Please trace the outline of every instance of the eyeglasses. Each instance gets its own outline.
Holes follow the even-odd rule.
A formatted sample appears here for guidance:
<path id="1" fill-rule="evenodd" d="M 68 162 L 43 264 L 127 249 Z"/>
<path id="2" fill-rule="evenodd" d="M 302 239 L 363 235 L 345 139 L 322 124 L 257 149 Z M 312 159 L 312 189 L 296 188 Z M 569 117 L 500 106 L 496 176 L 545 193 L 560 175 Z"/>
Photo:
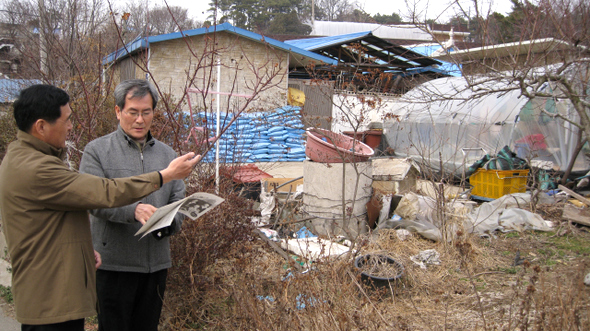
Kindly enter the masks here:
<path id="1" fill-rule="evenodd" d="M 134 119 L 137 119 L 140 115 L 144 118 L 153 116 L 154 113 L 153 110 L 149 110 L 151 111 L 136 112 L 138 111 L 124 111 L 125 114 L 130 117 Z"/>

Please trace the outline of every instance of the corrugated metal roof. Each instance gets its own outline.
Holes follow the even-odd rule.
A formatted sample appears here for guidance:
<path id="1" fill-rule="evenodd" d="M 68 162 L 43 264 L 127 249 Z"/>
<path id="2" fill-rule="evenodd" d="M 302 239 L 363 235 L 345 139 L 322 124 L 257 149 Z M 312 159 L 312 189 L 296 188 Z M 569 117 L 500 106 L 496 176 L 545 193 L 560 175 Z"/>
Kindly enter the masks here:
<path id="1" fill-rule="evenodd" d="M 21 90 L 27 87 L 37 84 L 41 84 L 43 82 L 39 80 L 12 79 L 0 79 L 0 102 L 5 103 L 9 103 L 14 101 L 18 96 Z"/>
<path id="2" fill-rule="evenodd" d="M 360 32 L 371 31 L 375 36 L 386 39 L 396 39 L 422 41 L 432 41 L 432 36 L 428 33 L 414 26 L 400 25 L 384 25 L 372 23 L 342 22 L 320 21 L 314 21 L 312 28 L 312 35 L 321 36 L 332 36 L 348 34 Z"/>
<path id="3" fill-rule="evenodd" d="M 503 57 L 526 54 L 530 52 L 547 52 L 566 49 L 571 45 L 564 41 L 552 38 L 543 38 L 545 39 L 540 39 L 521 41 L 502 44 L 479 47 L 455 51 L 449 54 L 445 53 L 436 57 L 438 59 L 447 61 L 458 60 L 462 61 L 466 60 L 483 59 L 487 57 Z"/>
<path id="4" fill-rule="evenodd" d="M 287 52 L 299 55 L 328 64 L 335 64 L 334 60 L 306 50 L 264 36 L 241 28 L 235 27 L 229 23 L 224 23 L 219 25 L 197 29 L 155 36 L 145 37 L 139 38 L 129 43 L 125 46 L 110 54 L 103 58 L 103 64 L 107 64 L 126 57 L 131 54 L 140 50 L 149 48 L 149 44 L 170 40 L 219 32 L 225 32 L 234 34 L 257 42 L 264 43 Z"/>

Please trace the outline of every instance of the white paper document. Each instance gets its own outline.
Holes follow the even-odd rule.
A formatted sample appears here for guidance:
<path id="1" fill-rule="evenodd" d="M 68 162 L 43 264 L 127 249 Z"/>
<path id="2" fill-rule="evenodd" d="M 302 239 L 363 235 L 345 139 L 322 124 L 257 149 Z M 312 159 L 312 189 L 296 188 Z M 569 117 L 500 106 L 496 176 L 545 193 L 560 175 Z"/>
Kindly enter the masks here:
<path id="1" fill-rule="evenodd" d="M 194 220 L 198 218 L 224 201 L 224 199 L 209 193 L 197 192 L 183 199 L 167 205 L 160 207 L 156 211 L 136 233 L 136 236 L 142 234 L 141 238 L 152 232 L 166 227 L 171 225 L 177 212 L 180 213 Z"/>

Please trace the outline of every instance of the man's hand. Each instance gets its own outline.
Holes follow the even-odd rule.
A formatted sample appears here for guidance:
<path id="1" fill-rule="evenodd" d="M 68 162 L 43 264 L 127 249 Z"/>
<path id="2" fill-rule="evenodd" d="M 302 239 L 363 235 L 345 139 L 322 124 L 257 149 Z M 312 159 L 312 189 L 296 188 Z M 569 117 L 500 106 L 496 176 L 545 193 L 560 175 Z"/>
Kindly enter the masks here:
<path id="1" fill-rule="evenodd" d="M 177 180 L 186 178 L 192 171 L 197 162 L 201 159 L 201 155 L 195 156 L 195 152 L 190 152 L 186 154 L 175 159 L 171 161 L 168 167 L 160 172 L 164 184 L 173 180 Z"/>
<path id="2" fill-rule="evenodd" d="M 95 268 L 98 269 L 101 265 L 102 264 L 101 255 L 95 250 L 94 249 L 95 264 Z"/>
<path id="3" fill-rule="evenodd" d="M 158 209 L 152 205 L 140 203 L 136 206 L 135 213 L 135 219 L 143 225 L 147 222 L 146 221 L 153 215 L 153 213 Z"/>

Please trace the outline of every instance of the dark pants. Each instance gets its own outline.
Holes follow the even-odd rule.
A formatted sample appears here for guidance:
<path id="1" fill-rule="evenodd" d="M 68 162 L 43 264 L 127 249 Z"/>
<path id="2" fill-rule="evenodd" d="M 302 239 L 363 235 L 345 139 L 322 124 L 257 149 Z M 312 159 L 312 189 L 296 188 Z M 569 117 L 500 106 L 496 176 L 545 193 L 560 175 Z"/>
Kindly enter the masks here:
<path id="1" fill-rule="evenodd" d="M 164 296 L 167 273 L 167 269 L 152 273 L 140 273 L 107 271 L 98 269 L 97 274 L 98 315 L 99 331 L 157 331 L 158 324 Z"/>
<path id="2" fill-rule="evenodd" d="M 39 325 L 33 325 L 21 324 L 21 331 L 84 331 L 84 319 L 80 319 L 76 320 L 68 321 L 60 323 Z"/>

